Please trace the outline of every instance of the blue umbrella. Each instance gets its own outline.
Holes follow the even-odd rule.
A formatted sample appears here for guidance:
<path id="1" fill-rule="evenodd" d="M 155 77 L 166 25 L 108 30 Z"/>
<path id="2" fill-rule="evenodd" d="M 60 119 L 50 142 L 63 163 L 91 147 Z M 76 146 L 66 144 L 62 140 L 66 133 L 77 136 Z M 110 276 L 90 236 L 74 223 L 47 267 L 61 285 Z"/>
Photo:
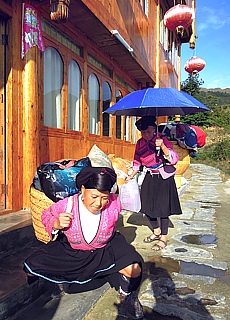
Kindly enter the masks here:
<path id="1" fill-rule="evenodd" d="M 190 95 L 182 91 L 180 91 L 174 88 L 148 88 L 141 90 L 135 91 L 129 94 L 120 100 L 112 106 L 103 112 L 108 113 L 114 115 L 137 116 L 157 116 L 167 116 L 182 115 L 193 114 L 199 112 L 211 111 L 210 109 L 194 98 Z"/>

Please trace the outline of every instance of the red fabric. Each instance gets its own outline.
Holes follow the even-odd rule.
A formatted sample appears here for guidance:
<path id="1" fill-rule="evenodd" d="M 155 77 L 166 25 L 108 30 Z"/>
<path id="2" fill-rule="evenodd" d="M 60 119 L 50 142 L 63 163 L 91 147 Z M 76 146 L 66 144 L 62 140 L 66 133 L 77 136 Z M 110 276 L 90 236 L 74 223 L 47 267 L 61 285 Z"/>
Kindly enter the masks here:
<path id="1" fill-rule="evenodd" d="M 193 125 L 190 125 L 190 127 L 191 127 L 196 131 L 197 139 L 197 147 L 200 148 L 204 146 L 206 142 L 206 136 L 205 132 L 198 127 Z"/>

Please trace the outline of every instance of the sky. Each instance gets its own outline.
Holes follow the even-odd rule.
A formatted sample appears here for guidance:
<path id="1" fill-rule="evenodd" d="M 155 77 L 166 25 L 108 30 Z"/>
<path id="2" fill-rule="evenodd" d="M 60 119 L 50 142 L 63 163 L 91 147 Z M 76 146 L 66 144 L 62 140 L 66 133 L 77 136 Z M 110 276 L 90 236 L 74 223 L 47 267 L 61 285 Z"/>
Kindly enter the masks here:
<path id="1" fill-rule="evenodd" d="M 199 80 L 203 80 L 204 84 L 200 87 L 209 89 L 214 88 L 230 88 L 230 0 L 196 0 L 196 34 L 198 37 L 196 40 L 196 48 L 193 50 L 189 48 L 189 43 L 182 44 L 181 82 L 187 79 L 189 74 L 184 70 L 184 66 L 187 60 L 194 56 L 202 58 L 207 63 L 203 70 L 199 72 Z"/>

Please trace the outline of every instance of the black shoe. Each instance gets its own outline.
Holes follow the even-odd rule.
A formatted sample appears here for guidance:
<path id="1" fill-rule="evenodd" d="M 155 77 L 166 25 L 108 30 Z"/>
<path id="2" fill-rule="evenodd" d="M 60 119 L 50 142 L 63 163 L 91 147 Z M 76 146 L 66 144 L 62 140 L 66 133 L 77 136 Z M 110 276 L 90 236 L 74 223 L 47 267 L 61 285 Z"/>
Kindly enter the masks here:
<path id="1" fill-rule="evenodd" d="M 66 294 L 63 288 L 63 285 L 62 284 L 58 284 L 55 289 L 51 294 L 51 298 L 54 299 L 59 299 Z"/>
<path id="2" fill-rule="evenodd" d="M 122 294 L 120 294 L 120 299 L 122 310 L 123 308 L 127 316 L 131 319 L 143 319 L 144 316 L 142 306 L 135 292 L 132 292 L 132 293 L 126 296 Z"/>
<path id="3" fill-rule="evenodd" d="M 28 285 L 30 285 L 39 280 L 40 279 L 36 276 L 30 275 L 31 276 L 27 276 L 27 281 Z"/>

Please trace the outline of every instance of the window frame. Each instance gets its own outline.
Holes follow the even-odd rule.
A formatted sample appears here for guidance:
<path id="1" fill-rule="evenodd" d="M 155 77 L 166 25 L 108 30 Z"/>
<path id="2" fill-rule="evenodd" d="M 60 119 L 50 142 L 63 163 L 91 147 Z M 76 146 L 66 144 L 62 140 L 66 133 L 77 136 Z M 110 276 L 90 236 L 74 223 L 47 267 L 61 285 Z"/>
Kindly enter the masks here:
<path id="1" fill-rule="evenodd" d="M 161 5 L 160 10 L 160 43 L 162 46 L 164 50 L 165 57 L 165 61 L 170 62 L 173 66 L 176 72 L 178 72 L 178 55 L 180 44 L 179 46 L 177 38 L 174 32 L 169 30 L 168 29 L 164 24 L 164 13 L 165 11 Z"/>
<path id="2" fill-rule="evenodd" d="M 120 83 L 122 81 L 115 77 L 115 71 L 111 69 L 113 71 L 111 75 L 105 74 L 86 59 L 87 55 L 92 53 L 89 51 L 85 51 L 84 56 L 80 56 L 66 47 L 56 40 L 44 33 L 43 36 L 46 47 L 50 46 L 58 51 L 64 63 L 64 76 L 62 102 L 62 107 L 63 121 L 62 128 L 56 128 L 44 126 L 43 119 L 44 119 L 43 94 L 39 95 L 41 115 L 40 117 L 41 125 L 41 136 L 64 136 L 62 135 L 79 136 L 83 139 L 85 135 L 89 137 L 90 140 L 100 136 L 100 141 L 106 141 L 109 139 L 123 142 L 132 143 L 132 136 L 127 142 L 125 139 L 125 134 L 124 130 L 125 122 L 125 117 L 121 116 L 121 139 L 116 137 L 116 117 L 110 115 L 110 136 L 102 136 L 102 110 L 103 106 L 102 91 L 102 84 L 107 81 L 112 91 L 112 96 L 111 105 L 115 103 L 116 99 L 115 94 L 117 90 L 121 91 L 123 97 L 131 92 L 128 89 Z M 80 108 L 81 120 L 82 118 L 80 131 L 68 129 L 68 67 L 71 60 L 74 60 L 80 68 L 82 80 Z M 89 133 L 88 122 L 89 121 L 87 109 L 87 96 L 84 96 L 84 92 L 86 92 L 88 84 L 87 85 L 88 78 L 90 73 L 94 73 L 98 77 L 100 92 L 100 105 L 99 134 L 97 135 Z M 132 124 L 130 116 L 129 126 L 131 131 Z M 41 54 L 41 67 L 43 66 L 43 57 Z M 41 74 L 42 80 L 44 70 L 41 68 Z M 109 63 L 106 67 L 110 67 Z M 123 77 L 118 75 L 121 79 Z"/>
<path id="3" fill-rule="evenodd" d="M 111 129 L 110 130 L 109 136 L 103 136 L 103 113 L 102 115 L 103 107 L 103 100 L 102 91 L 103 83 L 106 82 L 108 83 L 111 89 L 111 101 L 110 105 L 113 103 L 115 94 L 113 89 L 114 87 L 114 80 L 105 74 L 94 66 L 89 63 L 87 65 L 87 88 L 88 86 L 88 79 L 90 74 L 93 73 L 97 76 L 99 83 L 100 94 L 99 109 L 99 134 L 97 135 L 90 133 L 88 129 L 88 134 L 91 136 L 99 136 L 103 139 L 105 139 L 112 138 L 112 134 L 113 130 Z M 112 116 L 109 116 L 111 128 L 113 127 L 111 119 Z M 88 104 L 88 96 L 87 98 L 87 106 Z"/>
<path id="4" fill-rule="evenodd" d="M 52 47 L 58 51 L 63 61 L 64 65 L 63 78 L 62 101 L 62 117 L 63 115 L 62 124 L 62 128 L 56 128 L 44 125 L 44 97 L 43 86 L 42 88 L 42 92 L 39 99 L 41 108 L 40 109 L 41 117 L 40 115 L 41 129 L 41 135 L 47 134 L 53 136 L 65 134 L 75 136 L 83 136 L 82 127 L 81 131 L 77 131 L 68 129 L 68 66 L 71 60 L 75 60 L 80 68 L 81 74 L 81 83 L 82 85 L 81 90 L 80 113 L 82 119 L 83 112 L 82 108 L 83 104 L 82 89 L 83 91 L 83 79 L 84 61 L 83 57 L 80 56 L 67 48 L 54 39 L 43 33 L 43 37 L 45 42 L 46 49 L 48 47 Z M 44 53 L 41 57 L 41 79 L 44 79 Z"/>
<path id="5" fill-rule="evenodd" d="M 87 96 L 88 114 L 88 133 L 91 135 L 101 136 L 101 127 L 100 122 L 101 122 L 100 118 L 101 104 L 101 87 L 99 79 L 96 73 L 94 72 L 92 72 L 88 75 L 87 80 Z M 90 87 L 89 88 L 90 83 L 89 83 L 91 74 L 93 77 L 94 75 L 96 82 L 97 80 L 98 88 L 98 93 L 97 91 L 98 96 L 98 100 L 95 101 L 98 101 L 96 107 L 97 107 L 96 114 L 97 117 L 96 118 L 95 127 L 92 126 L 92 130 L 90 130 L 91 128 L 90 124 L 91 120 L 90 115 L 90 105 L 89 101 Z M 91 132 L 89 131 L 94 131 L 95 129 L 95 132 Z"/>
<path id="6" fill-rule="evenodd" d="M 116 116 L 115 127 L 115 139 L 119 141 L 123 141 L 130 142 L 132 143 L 133 139 L 132 138 L 132 118 L 134 117 L 130 116 L 128 117 L 128 121 L 126 116 L 120 116 L 121 118 L 121 126 L 120 124 L 121 133 L 120 131 L 121 138 L 118 138 L 117 135 L 117 127 L 116 120 L 117 122 L 117 118 Z M 115 94 L 115 102 L 116 100 L 116 93 L 119 91 L 121 94 L 121 98 L 125 97 L 126 95 L 130 93 L 130 92 L 121 87 L 117 86 L 116 85 Z M 127 141 L 127 134 L 129 138 Z M 118 101 L 121 99 L 117 100 Z"/>
<path id="7" fill-rule="evenodd" d="M 67 67 L 67 74 L 68 78 L 67 79 L 68 83 L 67 88 L 67 100 L 68 98 L 67 105 L 67 129 L 68 131 L 72 131 L 81 132 L 82 130 L 82 88 L 83 82 L 82 80 L 83 78 L 81 69 L 78 63 L 75 59 L 71 59 L 68 64 Z M 69 86 L 69 67 L 71 62 L 77 63 L 76 64 L 79 69 L 80 78 L 79 83 L 79 108 L 78 112 L 79 116 L 79 130 L 69 128 L 69 120 L 70 122 L 69 115 L 69 110 L 70 112 L 69 103 L 70 103 L 69 98 L 69 91 L 70 93 Z"/>
<path id="8" fill-rule="evenodd" d="M 108 81 L 104 81 L 102 84 L 102 111 L 103 113 L 106 109 L 110 107 L 113 99 L 113 95 L 112 88 L 109 82 Z M 106 114 L 102 113 L 102 136 L 104 137 L 108 137 L 112 135 L 111 132 L 111 127 L 110 123 L 111 123 L 110 115 L 105 113 Z M 104 93 L 104 86 L 106 83 L 110 91 L 110 94 L 109 105 L 106 106 L 105 110 L 104 109 L 104 104 L 106 100 L 105 101 L 103 97 Z M 106 127 L 104 126 L 106 118 L 108 119 L 108 127 Z M 105 130 L 108 130 L 108 135 L 103 133 L 107 131 Z"/>
<path id="9" fill-rule="evenodd" d="M 43 125 L 46 127 L 54 128 L 55 129 L 62 129 L 63 127 L 63 123 L 64 117 L 62 109 L 63 109 L 63 97 L 64 75 L 64 62 L 60 53 L 57 49 L 51 46 L 47 46 L 45 51 L 44 54 L 43 73 L 44 71 L 43 82 L 44 87 L 43 102 L 44 118 Z M 51 97 L 51 108 L 48 109 L 46 105 L 45 82 L 46 84 L 45 73 L 45 55 L 48 51 L 50 48 L 52 53 L 53 50 L 57 56 L 60 60 L 59 59 L 60 64 L 57 66 L 61 69 L 58 71 L 62 72 L 62 75 L 60 79 L 57 79 L 61 82 L 57 84 L 61 85 L 59 89 L 58 87 L 58 92 L 60 89 L 60 97 L 57 102 L 57 95 Z M 56 119 L 54 119 L 53 114 L 56 108 L 57 112 L 58 113 L 60 113 L 60 118 L 56 117 Z M 51 125 L 49 124 L 45 124 L 46 118 L 46 112 L 48 121 L 51 120 Z M 52 91 L 48 90 L 48 94 L 52 92 L 54 89 L 52 85 L 51 87 Z M 53 97 L 56 102 L 54 106 L 52 102 Z M 56 126 L 52 125 L 56 120 Z M 52 61 L 54 57 L 52 55 L 51 59 Z M 55 76 L 59 75 L 54 72 Z M 57 103 L 61 103 L 59 107 Z M 50 79 L 47 79 L 48 83 Z M 59 110 L 57 110 L 58 107 Z M 49 60 L 48 63 L 50 62 Z M 56 86 L 56 81 L 55 84 Z M 51 117 L 50 115 L 51 112 Z"/>

